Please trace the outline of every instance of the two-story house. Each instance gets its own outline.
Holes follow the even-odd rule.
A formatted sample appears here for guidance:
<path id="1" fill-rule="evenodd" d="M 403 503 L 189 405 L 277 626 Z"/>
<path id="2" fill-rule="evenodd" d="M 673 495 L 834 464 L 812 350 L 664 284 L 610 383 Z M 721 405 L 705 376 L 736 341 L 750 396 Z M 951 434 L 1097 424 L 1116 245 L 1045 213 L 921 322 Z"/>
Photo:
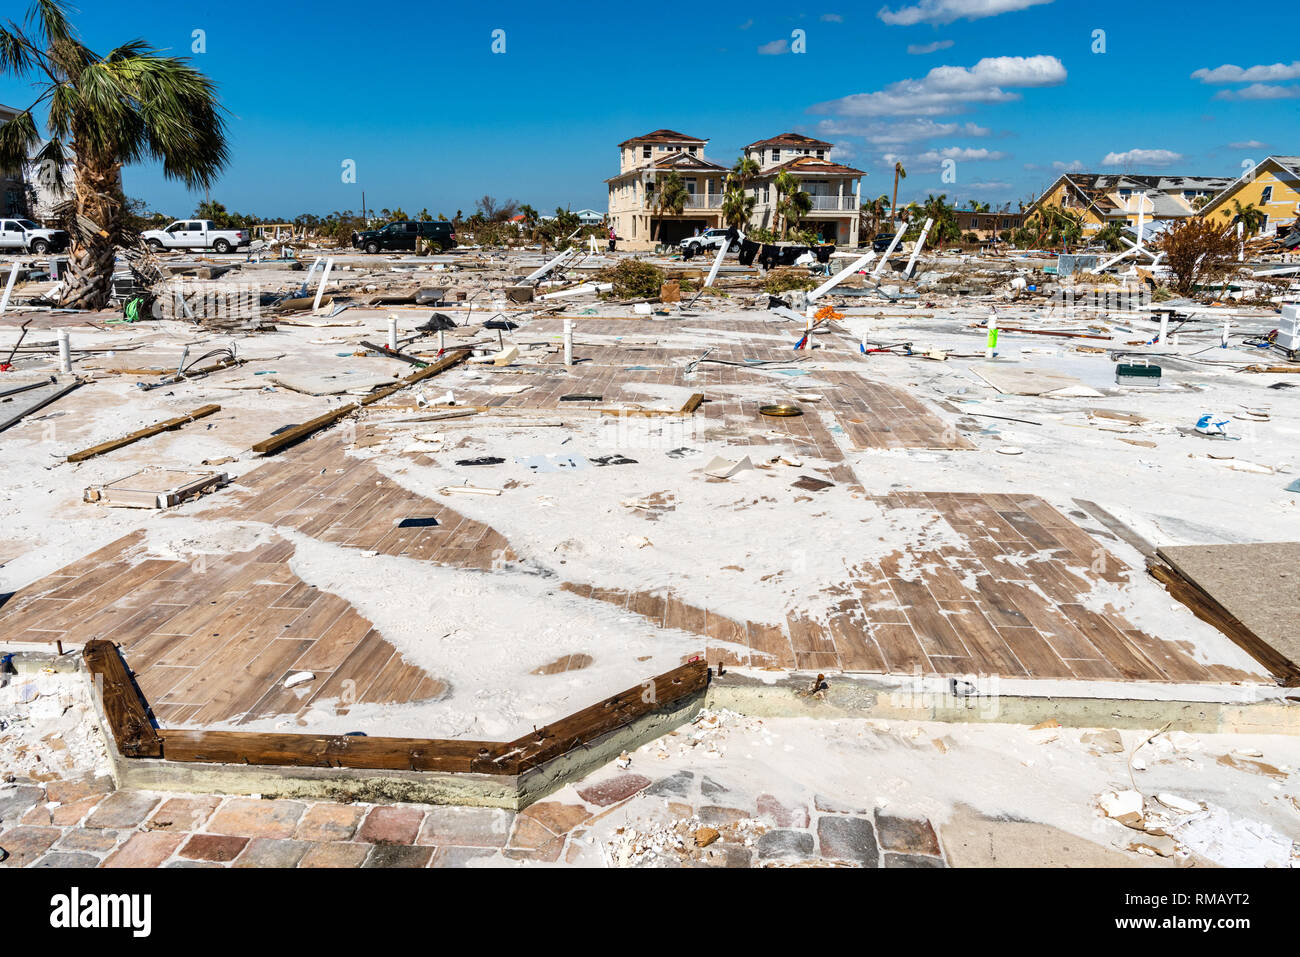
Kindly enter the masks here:
<path id="1" fill-rule="evenodd" d="M 704 157 L 706 141 L 664 128 L 620 143 L 620 173 L 606 181 L 609 193 L 609 218 L 626 249 L 652 249 L 658 244 L 673 244 L 704 229 L 724 226 L 721 210 L 730 169 Z M 788 170 L 811 197 L 813 207 L 803 218 L 802 226 L 821 234 L 823 240 L 843 245 L 857 245 L 861 172 L 828 159 L 833 144 L 792 133 L 744 146 L 744 155 L 757 163 L 760 171 L 745 184 L 755 202 L 750 224 L 780 231 L 777 211 L 778 194 L 773 183 L 781 172 Z M 667 213 L 656 202 L 656 188 L 662 176 L 674 170 L 684 183 L 689 198 L 680 213 Z"/>
<path id="2" fill-rule="evenodd" d="M 779 231 L 781 227 L 777 207 L 780 197 L 774 185 L 777 177 L 787 171 L 798 180 L 801 190 L 811 195 L 812 207 L 803 217 L 802 226 L 819 234 L 824 241 L 841 245 L 856 246 L 859 241 L 860 177 L 866 175 L 863 171 L 835 162 L 828 157 L 834 144 L 790 132 L 744 146 L 744 155 L 758 164 L 760 173 L 747 185 L 756 199 L 752 219 L 752 224 Z"/>
<path id="3" fill-rule="evenodd" d="M 1200 214 L 1209 220 L 1229 227 L 1237 216 L 1237 206 L 1244 208 L 1253 206 L 1264 216 L 1259 231 L 1265 235 L 1273 234 L 1296 223 L 1300 216 L 1300 156 L 1270 156 L 1253 167 L 1218 193 L 1201 209 Z"/>
<path id="4" fill-rule="evenodd" d="M 708 141 L 665 129 L 661 129 L 620 143 L 620 169 L 618 175 L 607 180 L 610 221 L 623 244 L 630 249 L 652 249 L 658 243 L 674 244 L 686 237 L 721 224 L 722 197 L 729 169 L 704 158 L 704 149 Z M 656 204 L 656 190 L 662 176 L 675 171 L 681 178 L 688 196 L 685 206 L 679 213 L 665 211 Z"/>
<path id="5" fill-rule="evenodd" d="M 1165 221 L 1181 220 L 1196 215 L 1201 206 L 1233 182 L 1223 177 L 1081 173 L 1070 172 L 1061 176 L 1025 210 L 1026 219 L 1045 206 L 1056 206 L 1080 215 L 1085 237 L 1114 221 L 1134 228 L 1140 219 L 1149 226 Z"/>

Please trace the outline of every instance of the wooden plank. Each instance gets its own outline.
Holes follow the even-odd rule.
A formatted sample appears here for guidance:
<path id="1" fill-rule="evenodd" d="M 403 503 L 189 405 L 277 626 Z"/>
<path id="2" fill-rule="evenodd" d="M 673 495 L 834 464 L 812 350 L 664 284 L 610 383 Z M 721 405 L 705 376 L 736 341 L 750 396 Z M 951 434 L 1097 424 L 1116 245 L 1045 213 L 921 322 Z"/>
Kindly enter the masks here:
<path id="1" fill-rule="evenodd" d="M 116 646 L 108 641 L 97 640 L 88 643 L 83 650 L 83 658 L 100 691 L 104 715 L 120 753 L 127 757 L 159 757 L 162 753 L 162 742 L 149 717 L 146 703 L 136 687 Z"/>
<path id="2" fill-rule="evenodd" d="M 438 739 L 361 737 L 327 735 L 179 730 L 162 729 L 162 754 L 168 761 L 238 764 L 337 767 L 373 769 L 485 773 L 507 775 L 517 772 L 513 761 L 493 761 L 509 749 L 498 742 Z"/>
<path id="3" fill-rule="evenodd" d="M 80 462 L 113 451 L 162 432 L 180 428 L 187 424 L 220 411 L 221 405 L 210 404 L 198 408 L 187 414 L 169 419 L 135 431 L 119 438 L 108 441 L 68 455 L 66 461 L 71 462 Z"/>
<path id="4" fill-rule="evenodd" d="M 708 684 L 709 668 L 705 661 L 692 661 L 653 678 L 511 742 L 511 749 L 518 749 L 518 762 L 521 770 L 533 768 L 635 720 L 693 694 L 703 691 Z"/>
<path id="5" fill-rule="evenodd" d="M 403 389 L 443 372 L 468 358 L 471 352 L 468 348 L 451 352 L 433 364 L 401 380 L 396 384 L 371 394 L 354 403 L 349 403 L 306 422 L 271 436 L 253 445 L 250 450 L 259 455 L 273 454 L 340 420 L 363 407 L 388 397 Z"/>

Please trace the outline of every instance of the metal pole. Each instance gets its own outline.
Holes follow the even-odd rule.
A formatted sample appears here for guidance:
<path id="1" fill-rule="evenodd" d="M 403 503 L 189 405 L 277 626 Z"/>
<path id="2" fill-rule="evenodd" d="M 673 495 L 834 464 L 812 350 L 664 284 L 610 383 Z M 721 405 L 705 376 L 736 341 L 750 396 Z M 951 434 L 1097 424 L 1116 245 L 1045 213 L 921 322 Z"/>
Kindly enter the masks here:
<path id="1" fill-rule="evenodd" d="M 905 277 L 910 278 L 929 231 L 933 223 L 933 219 L 927 218 L 924 224 L 921 232 L 917 240 L 904 273 Z"/>
<path id="2" fill-rule="evenodd" d="M 3 296 L 0 300 L 0 314 L 4 314 L 11 296 L 12 291 L 15 285 L 19 269 L 19 262 L 15 261 L 12 265 L 10 274 L 6 284 Z"/>

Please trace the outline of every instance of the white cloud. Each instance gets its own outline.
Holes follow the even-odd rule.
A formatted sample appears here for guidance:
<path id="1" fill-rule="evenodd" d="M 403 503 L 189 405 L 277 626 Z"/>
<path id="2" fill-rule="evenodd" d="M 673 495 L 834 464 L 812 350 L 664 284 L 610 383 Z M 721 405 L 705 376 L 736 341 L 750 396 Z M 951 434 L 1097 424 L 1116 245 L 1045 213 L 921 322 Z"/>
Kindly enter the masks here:
<path id="1" fill-rule="evenodd" d="M 921 0 L 916 5 L 902 7 L 895 11 L 882 7 L 876 16 L 887 24 L 908 26 L 920 23 L 943 24 L 950 23 L 959 19 L 975 20 L 1021 10 L 1034 6 L 1053 2 L 1051 0 Z"/>
<path id="2" fill-rule="evenodd" d="M 751 28 L 754 24 L 754 19 L 749 19 L 740 25 L 738 29 L 742 30 L 747 30 Z"/>
<path id="3" fill-rule="evenodd" d="M 1172 151 L 1161 149 L 1134 149 L 1123 152 L 1110 152 L 1102 160 L 1102 166 L 1150 166 L 1155 167 L 1166 166 L 1184 159 L 1183 155 Z"/>
<path id="4" fill-rule="evenodd" d="M 933 149 L 917 155 L 914 159 L 921 163 L 935 163 L 947 159 L 957 160 L 966 162 L 998 160 L 1006 158 L 1006 153 L 981 148 L 946 147 L 939 149 Z"/>
<path id="5" fill-rule="evenodd" d="M 1229 149 L 1264 149 L 1268 147 L 1267 143 L 1252 139 L 1250 140 L 1235 142 L 1228 144 Z"/>
<path id="6" fill-rule="evenodd" d="M 910 55 L 927 55 L 941 50 L 950 48 L 954 45 L 954 41 L 950 39 L 936 41 L 926 44 L 909 44 L 906 52 Z"/>
<path id="7" fill-rule="evenodd" d="M 841 15 L 833 13 L 827 13 L 821 15 L 820 19 L 825 22 L 843 23 L 843 18 Z"/>
<path id="8" fill-rule="evenodd" d="M 1063 83 L 1068 75 L 1057 57 L 1047 55 L 983 58 L 972 67 L 948 66 L 935 67 L 921 79 L 906 79 L 890 84 L 880 91 L 856 94 L 812 106 L 811 112 L 847 116 L 938 115 L 957 112 L 974 103 L 1001 103 L 1020 99 L 1020 94 L 1002 88 L 1007 87 L 1025 88 L 1054 86 Z"/>
<path id="9" fill-rule="evenodd" d="M 1077 159 L 1070 162 L 1054 161 L 1051 165 L 1054 170 L 1061 171 L 1078 171 L 1083 169 L 1084 165 L 1082 161 Z"/>
<path id="10" fill-rule="evenodd" d="M 941 123 L 923 117 L 893 121 L 848 122 L 833 120 L 824 120 L 818 123 L 818 132 L 823 136 L 859 136 L 876 145 L 887 146 L 938 138 L 947 138 L 955 136 L 981 137 L 988 136 L 992 130 L 972 122 L 960 123 L 955 122 Z"/>
<path id="11" fill-rule="evenodd" d="M 1235 90 L 1222 90 L 1215 94 L 1214 100 L 1239 101 L 1288 99 L 1300 97 L 1300 86 L 1281 86 L 1258 83 L 1254 83 L 1248 86 Z"/>
<path id="12" fill-rule="evenodd" d="M 778 55 L 787 53 L 789 49 L 787 40 L 783 38 L 759 46 L 756 51 L 761 55 Z"/>
<path id="13" fill-rule="evenodd" d="M 835 142 L 829 153 L 829 158 L 838 162 L 847 162 L 856 159 L 857 155 L 857 147 L 851 143 L 845 142 Z"/>
<path id="14" fill-rule="evenodd" d="M 1000 181 L 986 181 L 967 184 L 966 189 L 974 191 L 989 191 L 1009 189 L 1011 186 L 1010 182 Z"/>
<path id="15" fill-rule="evenodd" d="M 1239 83 L 1280 81 L 1300 78 L 1300 61 L 1294 61 L 1289 64 L 1276 63 L 1271 65 L 1258 65 L 1243 69 L 1237 65 L 1226 64 L 1213 69 L 1202 68 L 1192 72 L 1191 77 L 1207 84 Z"/>

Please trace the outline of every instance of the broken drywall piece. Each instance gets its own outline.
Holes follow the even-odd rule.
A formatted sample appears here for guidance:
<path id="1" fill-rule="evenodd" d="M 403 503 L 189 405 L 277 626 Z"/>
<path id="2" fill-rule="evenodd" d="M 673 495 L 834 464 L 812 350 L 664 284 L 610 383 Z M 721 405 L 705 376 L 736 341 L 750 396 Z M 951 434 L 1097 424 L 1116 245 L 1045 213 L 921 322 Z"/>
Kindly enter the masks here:
<path id="1" fill-rule="evenodd" d="M 315 677 L 314 673 L 309 671 L 300 671 L 288 676 L 283 683 L 283 687 L 287 689 L 313 681 Z"/>
<path id="2" fill-rule="evenodd" d="M 738 461 L 734 461 L 719 457 L 715 457 L 701 469 L 707 475 L 718 478 L 730 478 L 744 471 L 751 470 L 755 467 L 749 457 L 745 457 Z"/>
<path id="3" fill-rule="evenodd" d="M 1143 822 L 1143 798 L 1140 792 L 1131 789 L 1118 791 L 1107 791 L 1099 797 L 1099 806 L 1105 815 L 1131 828 L 1141 829 Z"/>

